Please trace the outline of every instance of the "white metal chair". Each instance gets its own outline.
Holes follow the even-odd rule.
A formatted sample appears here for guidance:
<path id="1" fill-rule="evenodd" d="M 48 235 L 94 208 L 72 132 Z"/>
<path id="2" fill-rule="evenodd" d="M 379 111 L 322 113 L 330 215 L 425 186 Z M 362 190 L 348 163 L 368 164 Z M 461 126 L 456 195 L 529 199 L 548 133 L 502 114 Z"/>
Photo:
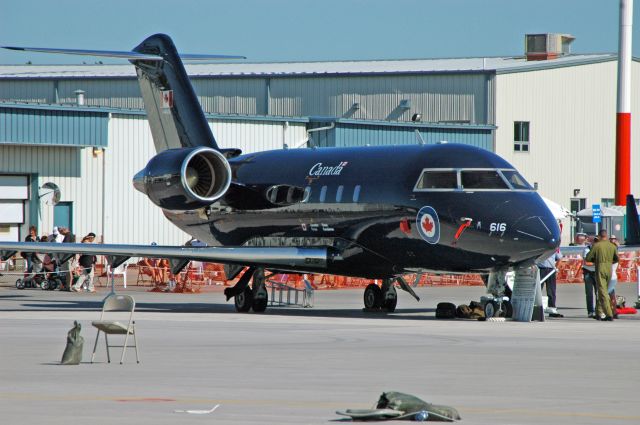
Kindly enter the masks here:
<path id="1" fill-rule="evenodd" d="M 94 360 L 100 332 L 104 332 L 107 355 L 107 359 L 110 364 L 110 356 L 109 347 L 122 347 L 123 349 L 120 364 L 123 364 L 125 353 L 128 345 L 129 335 L 133 336 L 137 364 L 140 363 L 139 359 L 137 342 L 135 330 L 135 322 L 133 318 L 135 307 L 135 301 L 131 295 L 111 294 L 104 301 L 100 320 L 92 322 L 92 325 L 97 328 L 97 333 L 91 360 L 92 364 Z M 108 339 L 108 334 L 114 334 L 125 335 L 124 345 L 110 345 Z M 116 320 L 105 320 L 105 313 L 120 312 L 125 313 L 120 315 L 114 314 L 109 314 L 106 316 L 121 316 L 124 322 L 128 321 L 126 325 Z"/>
<path id="2" fill-rule="evenodd" d="M 110 265 L 107 265 L 107 270 L 106 274 L 109 281 L 115 276 L 120 275 L 123 277 L 123 287 L 126 288 L 127 286 L 127 270 L 128 264 L 124 263 L 114 269 L 112 269 Z"/>

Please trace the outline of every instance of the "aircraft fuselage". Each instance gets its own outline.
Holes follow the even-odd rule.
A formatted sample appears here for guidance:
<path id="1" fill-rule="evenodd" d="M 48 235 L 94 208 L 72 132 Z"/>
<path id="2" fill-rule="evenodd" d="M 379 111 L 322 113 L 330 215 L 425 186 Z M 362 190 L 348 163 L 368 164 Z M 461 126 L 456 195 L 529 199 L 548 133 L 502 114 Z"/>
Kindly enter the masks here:
<path id="1" fill-rule="evenodd" d="M 213 246 L 330 246 L 335 255 L 328 264 L 327 273 L 376 278 L 385 278 L 412 271 L 485 272 L 521 264 L 553 251 L 559 244 L 559 229 L 556 221 L 538 194 L 528 185 L 516 187 L 508 181 L 515 171 L 511 165 L 496 155 L 483 149 L 457 144 L 279 150 L 237 156 L 229 161 L 233 174 L 233 184 L 225 196 L 206 208 L 183 212 L 164 210 L 166 216 L 184 231 Z M 435 177 L 436 185 L 423 181 L 423 172 Z M 490 188 L 483 188 L 479 178 L 488 178 Z"/>

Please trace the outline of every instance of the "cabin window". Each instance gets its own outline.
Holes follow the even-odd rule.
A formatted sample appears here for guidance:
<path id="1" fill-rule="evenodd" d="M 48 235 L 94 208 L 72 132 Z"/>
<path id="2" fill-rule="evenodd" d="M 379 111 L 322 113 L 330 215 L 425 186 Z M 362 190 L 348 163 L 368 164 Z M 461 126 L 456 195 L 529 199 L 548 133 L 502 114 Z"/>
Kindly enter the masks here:
<path id="1" fill-rule="evenodd" d="M 533 189 L 530 185 L 517 171 L 513 170 L 502 170 L 502 174 L 506 179 L 513 189 L 520 190 L 531 190 Z"/>
<path id="2" fill-rule="evenodd" d="M 356 185 L 354 189 L 353 197 L 352 199 L 354 203 L 358 203 L 360 194 L 361 190 L 361 186 L 360 185 Z"/>
<path id="3" fill-rule="evenodd" d="M 312 187 L 308 186 L 304 189 L 304 192 L 302 202 L 305 203 L 309 201 L 311 194 L 311 188 Z"/>
<path id="4" fill-rule="evenodd" d="M 425 170 L 420 177 L 415 187 L 415 190 L 454 190 L 458 188 L 457 173 L 453 170 Z"/>
<path id="5" fill-rule="evenodd" d="M 336 202 L 339 203 L 341 202 L 343 193 L 344 187 L 345 186 L 341 185 L 339 186 L 338 186 L 336 194 Z"/>
<path id="6" fill-rule="evenodd" d="M 327 186 L 322 186 L 320 194 L 319 202 L 324 203 L 326 198 L 327 188 Z"/>
<path id="7" fill-rule="evenodd" d="M 462 170 L 461 173 L 461 180 L 462 188 L 466 190 L 475 189 L 509 189 L 506 183 L 497 170 L 489 170 L 467 171 Z"/>

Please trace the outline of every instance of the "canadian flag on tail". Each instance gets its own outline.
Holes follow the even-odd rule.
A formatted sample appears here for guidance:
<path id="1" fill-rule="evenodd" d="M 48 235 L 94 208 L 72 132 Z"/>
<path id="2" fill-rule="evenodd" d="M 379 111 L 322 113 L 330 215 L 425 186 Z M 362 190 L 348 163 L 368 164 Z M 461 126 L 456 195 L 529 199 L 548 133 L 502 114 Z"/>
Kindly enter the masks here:
<path id="1" fill-rule="evenodd" d="M 173 107 L 173 101 L 174 99 L 173 94 L 173 90 L 165 90 L 167 91 L 162 91 L 162 108 L 168 109 Z"/>

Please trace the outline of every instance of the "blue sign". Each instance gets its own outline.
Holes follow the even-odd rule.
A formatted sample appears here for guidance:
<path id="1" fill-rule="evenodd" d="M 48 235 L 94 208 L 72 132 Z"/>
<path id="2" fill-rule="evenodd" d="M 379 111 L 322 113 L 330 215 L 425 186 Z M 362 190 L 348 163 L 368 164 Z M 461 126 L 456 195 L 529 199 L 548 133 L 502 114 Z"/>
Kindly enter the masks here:
<path id="1" fill-rule="evenodd" d="M 600 204 L 593 204 L 592 207 L 592 222 L 595 223 L 601 223 L 602 221 L 601 208 Z"/>

